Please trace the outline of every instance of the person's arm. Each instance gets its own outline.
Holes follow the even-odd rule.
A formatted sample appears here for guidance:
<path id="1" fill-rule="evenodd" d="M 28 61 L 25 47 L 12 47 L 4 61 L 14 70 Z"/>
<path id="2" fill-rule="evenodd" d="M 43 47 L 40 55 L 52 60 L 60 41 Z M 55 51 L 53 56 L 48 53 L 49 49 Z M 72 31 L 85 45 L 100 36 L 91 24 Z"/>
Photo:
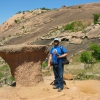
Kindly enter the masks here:
<path id="1" fill-rule="evenodd" d="M 56 58 L 62 58 L 67 56 L 69 54 L 65 53 L 62 55 L 60 55 Z"/>
<path id="2" fill-rule="evenodd" d="M 50 54 L 48 60 L 48 67 L 49 69 L 51 65 L 52 55 L 52 54 Z"/>
<path id="3" fill-rule="evenodd" d="M 63 45 L 62 48 L 61 48 L 64 54 L 58 56 L 58 58 L 62 58 L 67 56 L 68 54 L 66 49 Z"/>

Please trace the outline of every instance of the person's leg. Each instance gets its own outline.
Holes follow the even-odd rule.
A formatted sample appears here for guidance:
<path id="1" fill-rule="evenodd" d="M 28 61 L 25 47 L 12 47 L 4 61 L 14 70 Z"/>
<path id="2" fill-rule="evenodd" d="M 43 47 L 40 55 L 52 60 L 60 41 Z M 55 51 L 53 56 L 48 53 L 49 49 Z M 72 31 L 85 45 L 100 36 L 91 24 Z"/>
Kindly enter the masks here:
<path id="1" fill-rule="evenodd" d="M 59 76 L 58 83 L 59 88 L 63 89 L 63 77 L 64 67 L 61 61 L 58 66 L 58 72 Z"/>
<path id="2" fill-rule="evenodd" d="M 53 69 L 55 80 L 55 86 L 59 87 L 58 86 L 58 82 L 59 78 L 58 71 L 58 65 L 53 65 Z"/>

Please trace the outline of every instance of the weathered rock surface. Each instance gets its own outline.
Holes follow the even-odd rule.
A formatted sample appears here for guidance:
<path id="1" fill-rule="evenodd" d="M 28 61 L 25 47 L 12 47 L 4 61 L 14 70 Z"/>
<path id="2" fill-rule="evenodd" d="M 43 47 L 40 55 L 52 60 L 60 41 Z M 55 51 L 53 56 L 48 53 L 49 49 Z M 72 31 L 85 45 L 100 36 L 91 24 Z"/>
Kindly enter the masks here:
<path id="1" fill-rule="evenodd" d="M 100 26 L 98 27 L 93 29 L 89 31 L 86 35 L 89 39 L 96 38 L 97 38 L 100 33 Z"/>
<path id="2" fill-rule="evenodd" d="M 69 43 L 76 44 L 81 44 L 83 40 L 79 38 L 72 38 L 69 42 Z"/>
<path id="3" fill-rule="evenodd" d="M 70 34 L 71 36 L 77 38 L 81 38 L 85 36 L 84 32 L 83 34 L 82 31 L 78 31 L 80 32 L 74 32 Z"/>
<path id="4" fill-rule="evenodd" d="M 43 45 L 15 45 L 17 46 L 13 45 L 9 45 L 11 46 L 6 46 L 0 47 L 0 55 L 9 65 L 10 66 L 12 75 L 14 76 L 16 81 L 17 85 L 26 86 L 33 86 L 42 81 L 43 81 L 42 74 L 41 64 L 47 56 L 48 52 L 47 47 Z"/>
<path id="5" fill-rule="evenodd" d="M 0 46 L 3 46 L 3 43 L 0 42 Z"/>

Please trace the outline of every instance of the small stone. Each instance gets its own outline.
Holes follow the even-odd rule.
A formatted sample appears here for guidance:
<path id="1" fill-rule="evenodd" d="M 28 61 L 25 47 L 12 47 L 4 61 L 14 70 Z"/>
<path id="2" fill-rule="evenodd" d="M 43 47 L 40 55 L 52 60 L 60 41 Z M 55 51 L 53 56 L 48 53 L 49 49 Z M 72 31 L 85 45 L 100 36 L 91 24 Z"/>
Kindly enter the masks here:
<path id="1" fill-rule="evenodd" d="M 63 76 L 65 81 L 66 80 L 72 80 L 73 79 L 73 75 L 71 74 L 65 74 Z"/>

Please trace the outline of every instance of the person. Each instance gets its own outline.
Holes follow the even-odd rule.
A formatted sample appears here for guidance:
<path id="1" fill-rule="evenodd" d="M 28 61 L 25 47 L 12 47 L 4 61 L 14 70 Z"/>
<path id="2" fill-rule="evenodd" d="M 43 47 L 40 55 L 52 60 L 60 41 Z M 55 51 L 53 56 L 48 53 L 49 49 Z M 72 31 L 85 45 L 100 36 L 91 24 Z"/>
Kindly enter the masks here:
<path id="1" fill-rule="evenodd" d="M 53 46 L 50 50 L 50 53 L 48 61 L 48 68 L 52 67 L 51 66 L 51 61 L 53 65 L 53 70 L 55 78 L 55 86 L 54 84 L 53 89 L 58 89 L 58 92 L 61 92 L 63 89 L 63 78 L 64 66 L 62 62 L 63 57 L 66 57 L 67 55 L 67 51 L 65 47 L 64 46 L 60 46 L 59 44 L 59 40 L 60 39 L 56 38 L 54 40 L 54 48 Z"/>

